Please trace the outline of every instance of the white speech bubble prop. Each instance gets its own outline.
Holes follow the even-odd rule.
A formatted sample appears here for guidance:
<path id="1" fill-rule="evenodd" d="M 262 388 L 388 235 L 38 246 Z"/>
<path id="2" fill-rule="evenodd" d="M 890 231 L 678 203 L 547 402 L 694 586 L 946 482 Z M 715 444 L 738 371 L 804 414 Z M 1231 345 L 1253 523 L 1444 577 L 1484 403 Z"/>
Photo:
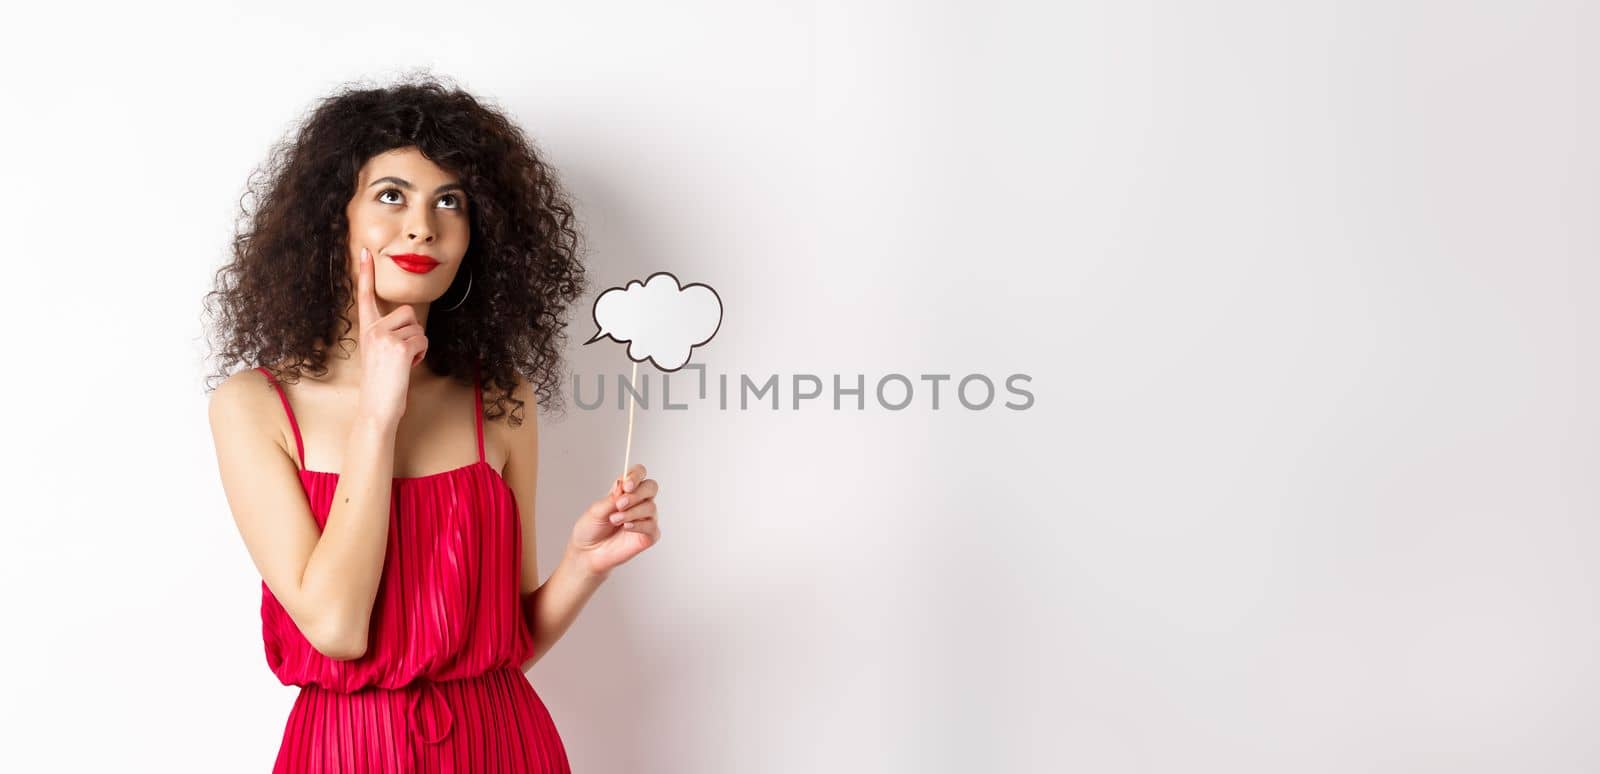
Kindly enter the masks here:
<path id="1" fill-rule="evenodd" d="M 591 311 L 598 331 L 584 345 L 609 337 L 620 343 L 628 343 L 626 354 L 633 364 L 630 383 L 636 383 L 638 363 L 647 359 L 661 371 L 674 372 L 687 365 L 693 349 L 709 342 L 720 328 L 723 309 L 719 294 L 710 286 L 700 283 L 683 284 L 670 272 L 656 272 L 643 282 L 631 281 L 625 286 L 610 288 L 598 296 Z M 630 401 L 623 474 L 627 473 L 630 456 L 635 403 Z"/>
<path id="2" fill-rule="evenodd" d="M 693 348 L 709 342 L 720 328 L 722 309 L 720 297 L 710 286 L 698 282 L 683 287 L 673 274 L 658 271 L 644 282 L 632 281 L 625 286 L 608 289 L 596 299 L 592 310 L 597 332 L 585 345 L 606 337 L 628 345 L 627 355 L 635 364 L 649 359 L 659 370 L 670 372 L 679 370 L 688 363 Z"/>

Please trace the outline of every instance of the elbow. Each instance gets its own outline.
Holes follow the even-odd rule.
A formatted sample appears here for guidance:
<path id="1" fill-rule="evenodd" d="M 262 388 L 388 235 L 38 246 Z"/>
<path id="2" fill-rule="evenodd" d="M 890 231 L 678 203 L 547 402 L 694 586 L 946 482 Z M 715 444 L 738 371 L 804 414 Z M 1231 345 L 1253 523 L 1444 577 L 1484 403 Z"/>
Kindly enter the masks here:
<path id="1" fill-rule="evenodd" d="M 307 638 L 311 645 L 319 652 L 331 659 L 339 661 L 348 661 L 358 659 L 365 655 L 368 645 L 368 632 L 364 629 L 345 628 L 339 629 L 326 627 L 316 635 Z"/>
<path id="2" fill-rule="evenodd" d="M 336 661 L 350 661 L 358 659 L 365 655 L 366 649 L 365 643 L 336 643 L 314 644 L 317 650 L 329 658 Z"/>

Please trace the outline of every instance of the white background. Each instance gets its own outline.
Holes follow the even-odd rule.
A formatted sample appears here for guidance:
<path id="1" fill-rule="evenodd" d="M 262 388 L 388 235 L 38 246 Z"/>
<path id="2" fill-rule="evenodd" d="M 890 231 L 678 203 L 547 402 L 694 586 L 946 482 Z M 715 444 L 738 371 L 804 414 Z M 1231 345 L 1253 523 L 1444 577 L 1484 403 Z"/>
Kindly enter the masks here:
<path id="1" fill-rule="evenodd" d="M 5 515 L 0 551 L 0 768 L 9 771 L 267 771 L 294 697 L 263 661 L 257 577 L 223 500 L 207 421 L 201 300 L 222 260 L 246 176 L 306 108 L 341 82 L 424 66 L 505 107 L 534 136 L 580 202 L 596 291 L 662 270 L 716 287 L 727 307 L 720 334 L 694 357 L 713 374 L 796 375 L 1030 374 L 1033 407 L 972 411 L 922 395 L 906 410 L 831 411 L 831 399 L 781 409 L 640 411 L 632 453 L 661 483 L 662 542 L 617 572 L 531 676 L 581 772 L 1585 772 L 1600 769 L 1597 432 L 1596 11 L 1577 2 L 741 2 L 206 4 L 178 10 L 37 4 L 8 12 L 3 174 Z M 551 571 L 573 520 L 621 468 L 626 412 L 573 410 L 544 424 L 538 509 L 541 572 Z M 570 367 L 579 374 L 626 373 L 620 344 L 586 346 L 590 296 L 574 310 Z"/>

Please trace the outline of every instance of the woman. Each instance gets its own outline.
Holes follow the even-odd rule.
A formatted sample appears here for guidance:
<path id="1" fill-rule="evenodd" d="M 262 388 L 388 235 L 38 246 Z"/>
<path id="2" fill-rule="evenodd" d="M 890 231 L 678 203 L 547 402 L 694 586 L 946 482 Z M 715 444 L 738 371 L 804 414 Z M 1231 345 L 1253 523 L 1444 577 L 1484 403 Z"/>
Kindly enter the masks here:
<path id="1" fill-rule="evenodd" d="M 525 408 L 560 405 L 563 312 L 585 289 L 572 209 L 554 176 L 511 120 L 465 93 L 427 78 L 382 89 L 349 88 L 323 101 L 272 157 L 212 298 L 220 312 L 221 368 L 209 411 L 225 493 L 236 524 L 262 579 L 262 618 L 267 661 L 282 683 L 302 686 L 284 729 L 275 772 L 566 772 L 569 762 L 552 718 L 523 673 L 561 637 L 608 573 L 659 540 L 655 500 L 659 485 L 635 464 L 579 517 L 558 566 L 542 585 L 536 563 L 537 422 L 524 419 Z"/>

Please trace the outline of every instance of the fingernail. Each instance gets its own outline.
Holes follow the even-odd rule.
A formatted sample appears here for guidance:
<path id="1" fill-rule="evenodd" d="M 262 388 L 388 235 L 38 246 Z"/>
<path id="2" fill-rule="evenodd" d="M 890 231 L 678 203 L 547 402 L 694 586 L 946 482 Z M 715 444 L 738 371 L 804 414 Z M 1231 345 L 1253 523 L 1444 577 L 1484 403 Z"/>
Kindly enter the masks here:
<path id="1" fill-rule="evenodd" d="M 610 518 L 611 523 L 615 524 L 620 523 L 623 518 L 621 514 L 613 514 Z"/>
<path id="2" fill-rule="evenodd" d="M 626 492 L 632 492 L 635 487 L 635 483 L 631 478 L 625 481 L 624 490 Z"/>
<path id="3" fill-rule="evenodd" d="M 617 500 L 616 507 L 620 510 L 626 507 L 629 502 L 629 498 L 625 496 Z"/>

